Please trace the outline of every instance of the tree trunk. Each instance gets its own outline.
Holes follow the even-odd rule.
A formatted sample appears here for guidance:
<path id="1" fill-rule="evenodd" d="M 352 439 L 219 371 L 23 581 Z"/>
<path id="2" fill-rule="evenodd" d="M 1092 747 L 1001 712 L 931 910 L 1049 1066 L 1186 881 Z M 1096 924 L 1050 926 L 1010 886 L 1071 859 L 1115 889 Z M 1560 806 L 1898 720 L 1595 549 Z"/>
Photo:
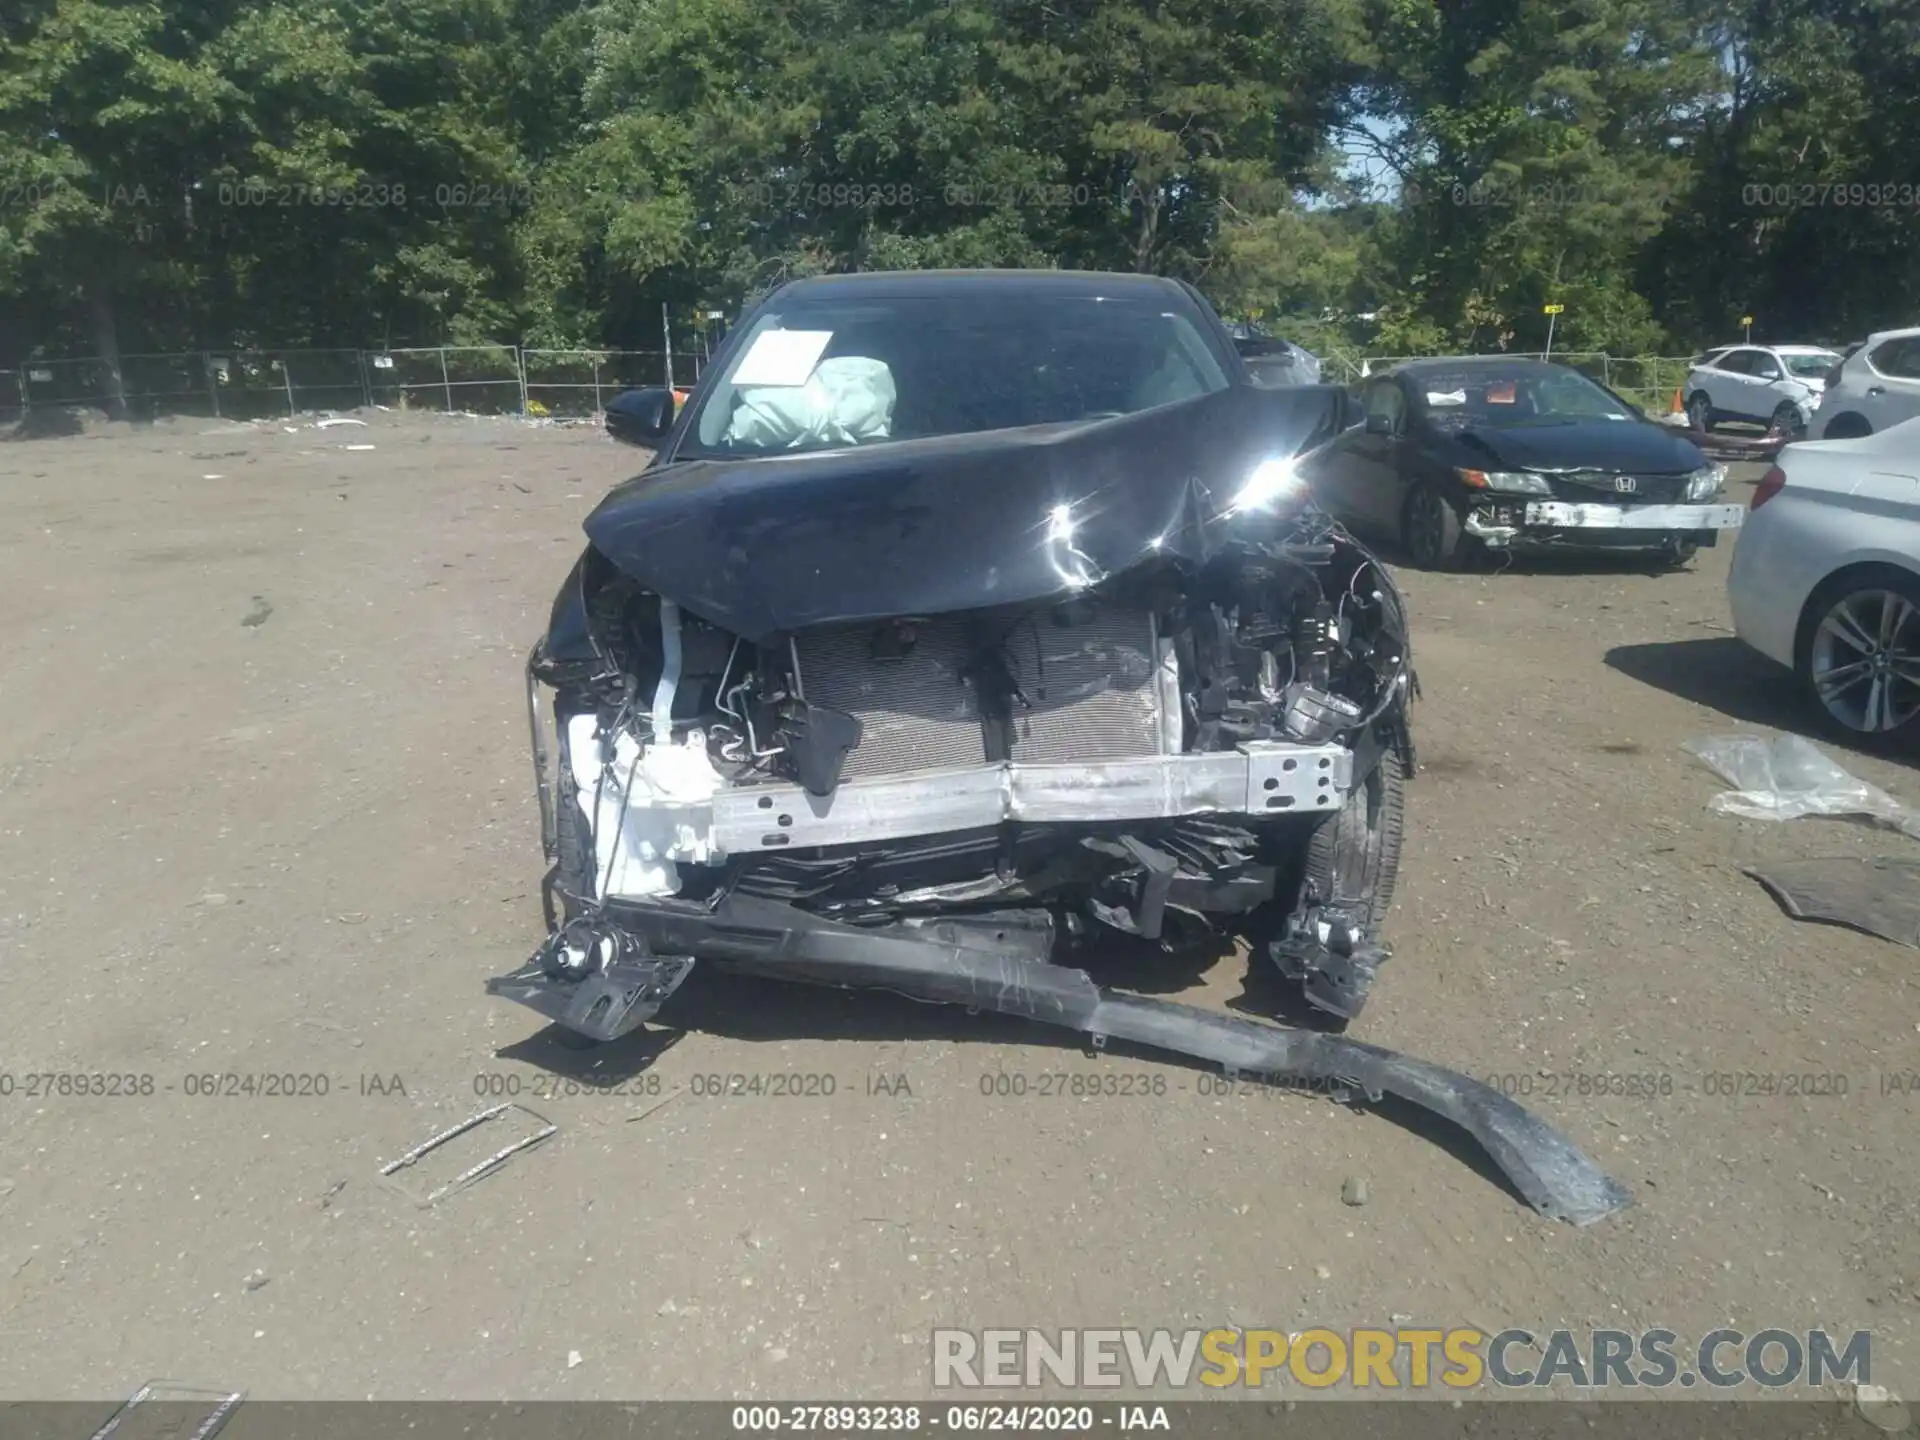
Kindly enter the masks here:
<path id="1" fill-rule="evenodd" d="M 105 281 L 93 281 L 87 287 L 89 314 L 99 372 L 103 405 L 110 420 L 125 420 L 129 418 L 121 367 L 116 325 L 110 291 Z"/>
<path id="2" fill-rule="evenodd" d="M 1142 217 L 1136 233 L 1134 260 L 1134 268 L 1137 273 L 1149 273 L 1153 266 L 1162 202 L 1162 196 L 1157 185 L 1150 194 L 1141 197 Z"/>

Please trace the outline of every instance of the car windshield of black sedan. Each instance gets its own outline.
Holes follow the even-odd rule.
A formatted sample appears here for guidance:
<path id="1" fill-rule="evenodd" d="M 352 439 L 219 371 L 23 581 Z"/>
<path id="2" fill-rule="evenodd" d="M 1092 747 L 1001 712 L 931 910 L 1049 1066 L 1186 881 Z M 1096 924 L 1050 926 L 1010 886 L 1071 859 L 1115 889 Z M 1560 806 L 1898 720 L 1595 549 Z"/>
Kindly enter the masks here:
<path id="1" fill-rule="evenodd" d="M 1631 410 L 1601 387 L 1572 370 L 1504 370 L 1489 368 L 1453 372 L 1423 371 L 1409 377 L 1422 413 L 1433 428 L 1450 433 L 1468 429 L 1499 429 L 1605 421 L 1630 421 L 1637 418 Z"/>
<path id="2" fill-rule="evenodd" d="M 1228 388 L 1230 377 L 1191 316 L 1153 301 L 1086 296 L 1025 296 L 998 292 L 986 295 L 910 296 L 854 301 L 814 300 L 759 317 L 696 416 L 682 455 L 755 455 L 970 433 L 1129 414 Z"/>

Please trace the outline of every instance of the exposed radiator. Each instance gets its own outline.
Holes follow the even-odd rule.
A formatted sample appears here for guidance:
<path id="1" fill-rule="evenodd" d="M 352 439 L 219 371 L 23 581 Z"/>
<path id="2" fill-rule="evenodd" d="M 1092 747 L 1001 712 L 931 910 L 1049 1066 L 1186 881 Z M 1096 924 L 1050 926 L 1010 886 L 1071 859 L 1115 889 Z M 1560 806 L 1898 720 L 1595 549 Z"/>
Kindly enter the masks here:
<path id="1" fill-rule="evenodd" d="M 1014 704 L 1012 757 L 1024 761 L 1094 761 L 1162 753 L 1162 725 L 1154 665 L 1155 637 L 1152 616 L 1144 610 L 1092 606 L 1066 624 L 1062 612 L 1040 610 L 1015 622 L 1007 614 L 946 616 L 918 623 L 915 643 L 902 658 L 875 658 L 876 626 L 862 625 L 808 633 L 795 641 L 806 698 L 856 715 L 863 724 L 863 742 L 847 757 L 845 776 L 864 777 L 984 763 L 987 754 L 976 693 L 967 676 L 981 645 L 991 636 L 1006 634 L 1002 652 L 1027 705 Z"/>
<path id="2" fill-rule="evenodd" d="M 812 632 L 796 639 L 804 692 L 808 701 L 854 714 L 863 724 L 862 742 L 849 754 L 842 774 L 850 778 L 983 763 L 985 753 L 980 716 L 973 688 L 962 676 L 972 652 L 966 617 L 953 615 L 927 622 L 918 629 L 916 642 L 902 659 L 874 659 L 873 642 L 878 627 L 865 625 Z"/>
<path id="3" fill-rule="evenodd" d="M 1151 615 L 1144 611 L 1102 606 L 1072 625 L 1057 623 L 1056 614 L 1043 612 L 1022 623 L 1007 644 L 1018 686 L 1032 709 L 1015 705 L 1013 757 L 1024 761 L 1089 761 L 1160 754 L 1160 714 L 1154 669 L 1155 637 Z"/>

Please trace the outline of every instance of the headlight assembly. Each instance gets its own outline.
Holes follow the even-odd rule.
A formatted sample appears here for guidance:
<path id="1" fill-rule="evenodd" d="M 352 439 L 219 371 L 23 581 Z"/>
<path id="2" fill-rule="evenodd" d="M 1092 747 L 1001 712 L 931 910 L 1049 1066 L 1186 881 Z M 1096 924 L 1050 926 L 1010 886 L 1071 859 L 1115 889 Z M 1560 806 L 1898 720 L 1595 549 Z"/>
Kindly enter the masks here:
<path id="1" fill-rule="evenodd" d="M 1688 474 L 1684 498 L 1689 501 L 1699 501 L 1711 499 L 1720 494 L 1725 482 L 1726 471 L 1724 465 L 1712 464 Z"/>
<path id="2" fill-rule="evenodd" d="M 1528 472 L 1508 472 L 1461 469 L 1456 472 L 1465 484 L 1473 488 L 1513 494 L 1540 495 L 1552 495 L 1551 487 L 1546 477 Z"/>

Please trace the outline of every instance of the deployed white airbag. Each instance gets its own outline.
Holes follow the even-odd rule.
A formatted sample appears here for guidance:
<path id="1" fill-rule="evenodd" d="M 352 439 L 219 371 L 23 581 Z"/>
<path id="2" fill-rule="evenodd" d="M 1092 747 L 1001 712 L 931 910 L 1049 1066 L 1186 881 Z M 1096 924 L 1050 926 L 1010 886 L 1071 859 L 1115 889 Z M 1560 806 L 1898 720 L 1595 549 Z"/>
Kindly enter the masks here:
<path id="1" fill-rule="evenodd" d="M 726 437 L 730 442 L 762 448 L 849 444 L 888 438 L 897 392 L 887 364 L 870 358 L 847 356 L 820 361 L 802 385 L 749 386 L 739 390 Z"/>
<path id="2" fill-rule="evenodd" d="M 602 741 L 593 715 L 576 715 L 568 723 L 568 754 L 579 803 L 590 824 L 595 851 L 597 896 L 645 897 L 677 893 L 680 885 L 676 862 L 705 863 L 713 856 L 710 798 L 725 783 L 708 758 L 705 733 L 696 729 L 676 743 L 643 745 L 626 732 L 616 738 L 612 759 L 602 767 Z"/>

